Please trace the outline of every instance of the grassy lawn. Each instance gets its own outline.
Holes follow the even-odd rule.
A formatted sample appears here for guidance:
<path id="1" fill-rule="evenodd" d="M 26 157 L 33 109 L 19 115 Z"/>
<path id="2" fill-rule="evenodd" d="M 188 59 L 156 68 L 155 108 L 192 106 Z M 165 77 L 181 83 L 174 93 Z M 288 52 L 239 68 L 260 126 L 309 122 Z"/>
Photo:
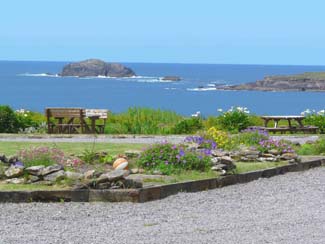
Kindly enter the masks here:
<path id="1" fill-rule="evenodd" d="M 110 143 L 100 143 L 96 142 L 95 144 L 86 142 L 79 143 L 71 142 L 59 142 L 55 143 L 47 142 L 0 142 L 0 153 L 3 153 L 7 155 L 12 155 L 16 153 L 21 149 L 28 148 L 34 146 L 41 146 L 56 147 L 62 150 L 68 154 L 78 154 L 82 153 L 86 149 L 91 149 L 94 147 L 94 151 L 107 151 L 111 154 L 121 154 L 128 150 L 139 150 L 143 148 L 145 144 L 122 143 L 120 144 L 114 143 L 116 144 Z"/>
<path id="2" fill-rule="evenodd" d="M 59 185 L 50 186 L 44 185 L 39 185 L 33 184 L 35 185 L 27 184 L 8 184 L 0 182 L 0 191 L 27 191 L 44 190 L 48 191 L 53 190 L 67 190 L 70 188 L 65 186 Z"/>
<path id="3" fill-rule="evenodd" d="M 236 171 L 235 172 L 239 174 L 239 173 L 243 173 L 253 171 L 266 169 L 276 167 L 283 166 L 288 164 L 289 163 L 285 161 L 283 162 L 251 162 L 253 163 L 247 162 L 240 162 L 236 163 L 237 167 Z"/>

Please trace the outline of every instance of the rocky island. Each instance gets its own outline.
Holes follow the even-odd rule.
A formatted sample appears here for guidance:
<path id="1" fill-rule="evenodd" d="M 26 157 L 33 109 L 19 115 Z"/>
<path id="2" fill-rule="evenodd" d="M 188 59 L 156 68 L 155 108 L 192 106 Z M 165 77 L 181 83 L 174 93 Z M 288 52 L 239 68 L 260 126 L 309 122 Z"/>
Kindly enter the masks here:
<path id="1" fill-rule="evenodd" d="M 282 76 L 266 76 L 263 80 L 259 80 L 255 82 L 242 84 L 238 85 L 229 85 L 219 86 L 215 88 L 218 90 L 247 90 L 270 91 L 325 91 L 325 72 L 307 72 L 302 74 Z"/>
<path id="2" fill-rule="evenodd" d="M 67 76 L 90 77 L 103 76 L 106 77 L 131 77 L 136 75 L 133 70 L 120 64 L 116 63 L 108 63 L 98 59 L 90 59 L 79 62 L 76 62 L 65 65 L 60 75 L 61 76 Z"/>

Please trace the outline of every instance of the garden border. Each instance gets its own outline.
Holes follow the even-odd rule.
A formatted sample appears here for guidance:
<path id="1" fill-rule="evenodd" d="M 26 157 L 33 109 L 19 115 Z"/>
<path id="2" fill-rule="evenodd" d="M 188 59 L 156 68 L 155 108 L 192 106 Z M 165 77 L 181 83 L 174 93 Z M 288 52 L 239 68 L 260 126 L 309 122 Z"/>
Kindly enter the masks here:
<path id="1" fill-rule="evenodd" d="M 136 202 L 141 203 L 149 201 L 157 200 L 182 192 L 195 192 L 224 187 L 226 186 L 243 183 L 247 183 L 262 178 L 267 178 L 291 172 L 295 172 L 302 171 L 321 166 L 325 166 L 325 158 L 321 158 L 299 163 L 293 164 L 261 170 L 215 178 L 193 181 L 141 188 L 137 189 L 97 190 L 64 190 L 46 191 L 42 190 L 38 191 L 0 191 L 0 203 L 13 203 L 36 202 L 94 202 L 98 201 L 107 202 Z"/>

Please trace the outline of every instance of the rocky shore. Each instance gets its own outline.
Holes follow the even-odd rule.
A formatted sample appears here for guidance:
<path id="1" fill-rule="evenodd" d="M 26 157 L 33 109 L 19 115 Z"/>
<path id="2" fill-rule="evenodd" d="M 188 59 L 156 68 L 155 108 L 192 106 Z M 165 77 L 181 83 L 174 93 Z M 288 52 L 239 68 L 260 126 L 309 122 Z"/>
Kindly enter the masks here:
<path id="1" fill-rule="evenodd" d="M 282 76 L 268 76 L 261 80 L 254 82 L 237 85 L 231 85 L 219 86 L 215 88 L 218 90 L 247 90 L 270 91 L 325 91 L 325 72 L 310 72 L 296 75 Z"/>

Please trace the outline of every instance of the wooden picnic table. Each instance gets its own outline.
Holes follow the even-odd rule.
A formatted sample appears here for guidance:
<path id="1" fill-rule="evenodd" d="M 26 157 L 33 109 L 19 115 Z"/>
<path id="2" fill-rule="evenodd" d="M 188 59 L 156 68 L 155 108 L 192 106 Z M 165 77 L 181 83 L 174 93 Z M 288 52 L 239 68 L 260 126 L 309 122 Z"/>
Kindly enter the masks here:
<path id="1" fill-rule="evenodd" d="M 45 112 L 46 114 L 48 126 L 48 133 L 66 133 L 70 134 L 77 133 L 104 133 L 105 123 L 106 125 L 107 113 L 108 111 L 104 109 L 94 109 L 72 108 L 46 108 Z M 97 123 L 98 120 L 103 120 L 102 124 Z M 88 118 L 90 120 L 90 124 L 86 123 Z"/>
<path id="2" fill-rule="evenodd" d="M 306 118 L 304 116 L 296 115 L 288 115 L 286 116 L 261 116 L 261 119 L 265 120 L 264 121 L 264 128 L 270 132 L 276 133 L 277 132 L 285 133 L 288 132 L 292 133 L 294 132 L 313 133 L 317 133 L 318 127 L 312 126 L 304 126 L 302 121 Z M 280 120 L 284 120 L 288 122 L 288 126 L 285 126 L 279 127 L 279 121 L 282 121 Z M 274 126 L 270 128 L 269 129 L 268 124 L 270 121 L 274 121 Z M 292 121 L 296 121 L 298 125 L 299 126 L 292 125 Z"/>
<path id="3" fill-rule="evenodd" d="M 289 128 L 293 128 L 292 127 L 291 121 L 297 121 L 300 127 L 304 127 L 303 123 L 301 122 L 303 121 L 305 117 L 303 116 L 290 115 L 288 116 L 261 116 L 261 117 L 264 121 L 264 126 L 267 127 L 268 122 L 273 120 L 274 122 L 274 128 L 278 128 L 278 122 L 281 120 L 287 120 L 288 122 Z"/>

